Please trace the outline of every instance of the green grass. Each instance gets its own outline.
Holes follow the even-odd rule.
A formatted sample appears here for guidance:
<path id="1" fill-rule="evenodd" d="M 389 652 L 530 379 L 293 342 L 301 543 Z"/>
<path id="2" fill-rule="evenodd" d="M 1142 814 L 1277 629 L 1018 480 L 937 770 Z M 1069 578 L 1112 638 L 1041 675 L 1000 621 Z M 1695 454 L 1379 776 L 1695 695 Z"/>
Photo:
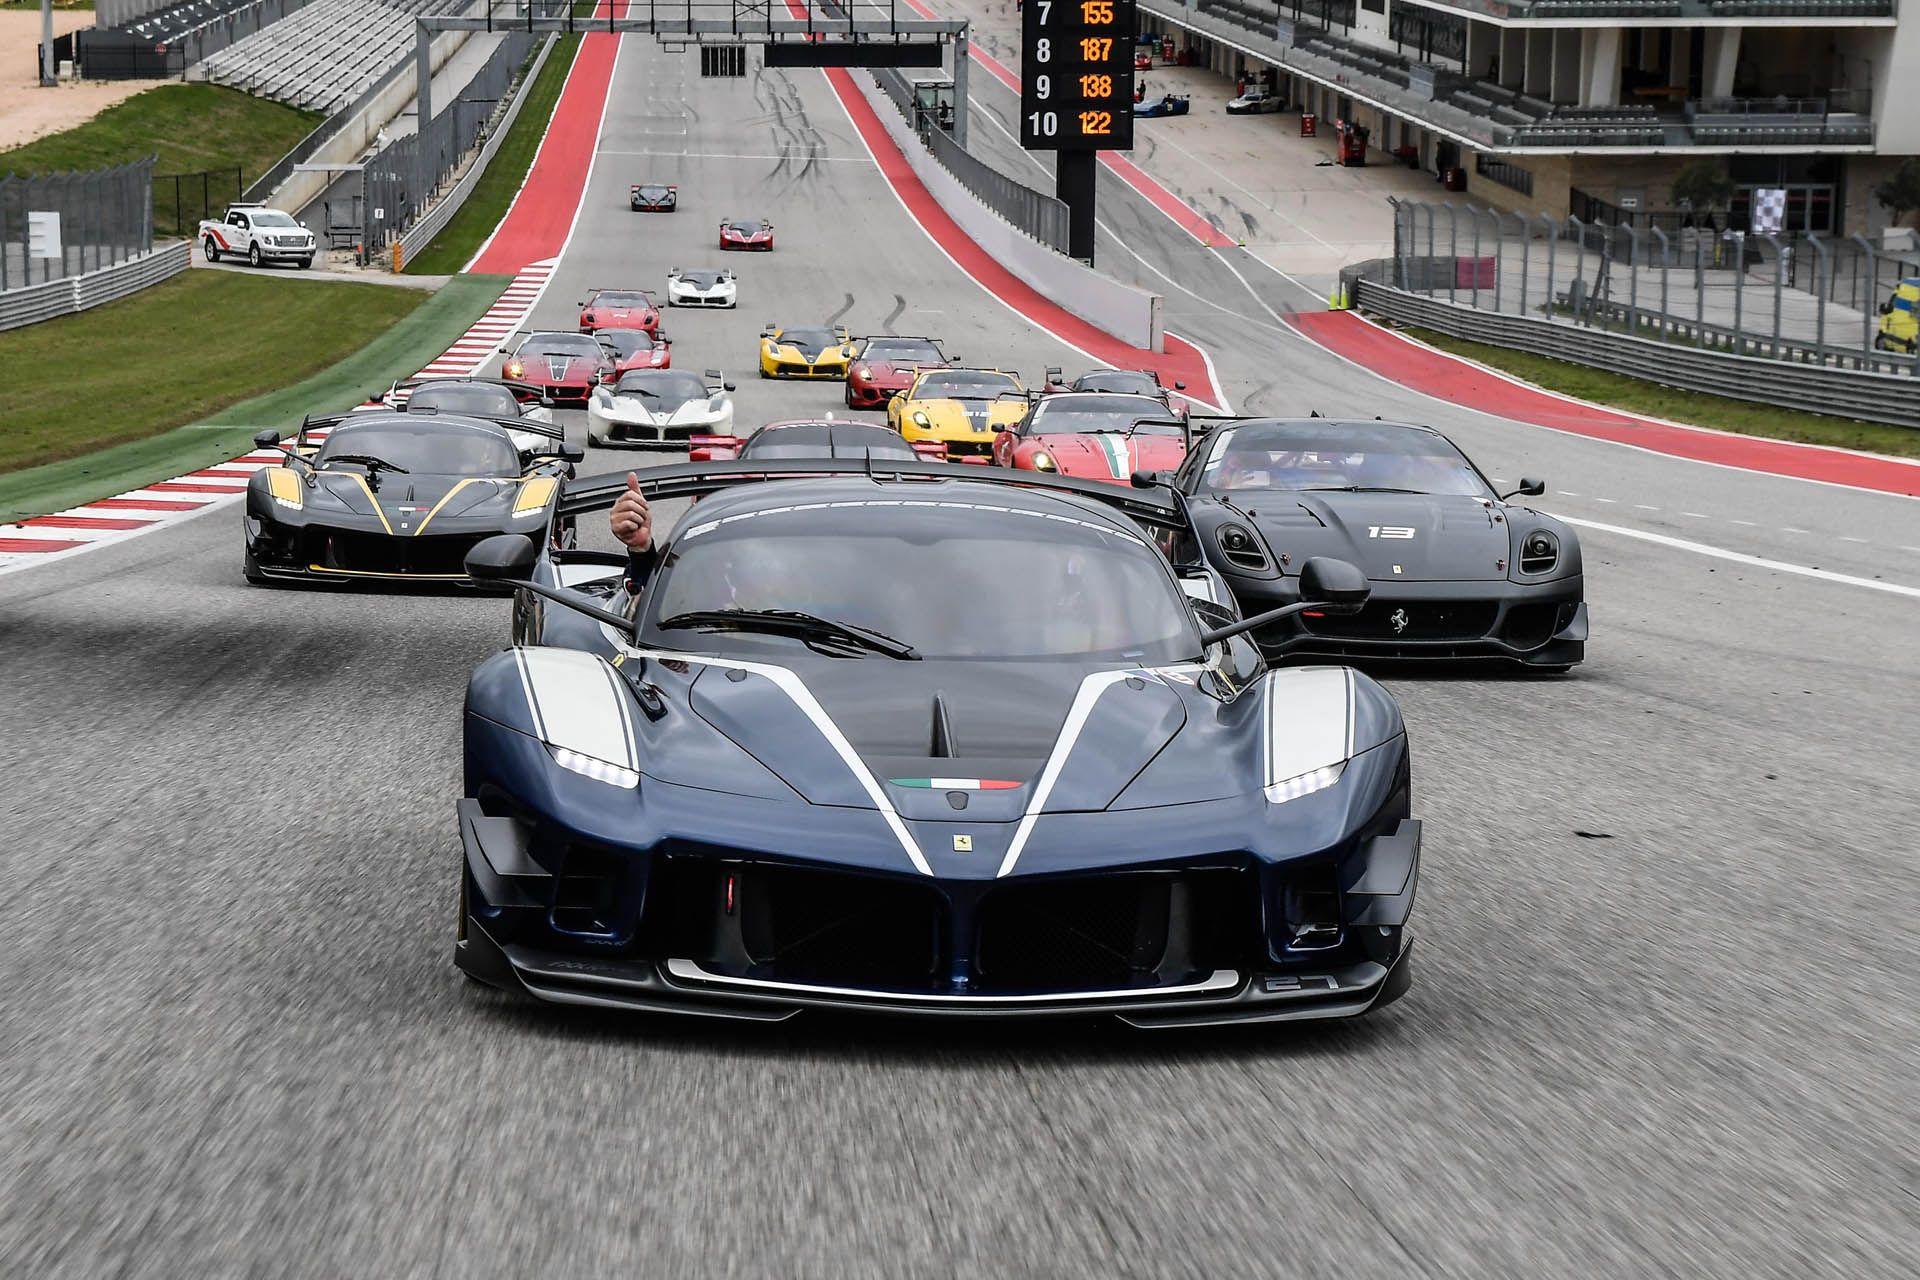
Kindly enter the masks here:
<path id="1" fill-rule="evenodd" d="M 504 140 L 462 207 L 434 240 L 403 268 L 407 273 L 448 274 L 460 271 L 502 219 L 526 177 L 573 63 L 580 39 L 578 35 L 559 36 Z"/>
<path id="2" fill-rule="evenodd" d="M 381 286 L 321 286 L 309 281 L 305 287 L 380 289 L 407 295 L 420 305 L 351 354 L 302 380 L 283 386 L 281 376 L 262 375 L 260 381 L 277 389 L 236 402 L 203 420 L 138 437 L 76 457 L 0 474 L 0 523 L 58 511 L 229 459 L 248 450 L 253 433 L 261 427 L 293 428 L 303 415 L 346 411 L 369 393 L 424 366 L 470 326 L 500 296 L 510 276 L 462 276 L 430 294 Z M 224 273 L 194 273 L 233 279 Z M 0 441 L 10 433 L 0 427 Z"/>
<path id="3" fill-rule="evenodd" d="M 1905 456 L 1920 456 L 1920 430 L 1781 409 L 1760 403 L 1684 391 L 1559 360 L 1460 339 L 1410 326 L 1405 333 L 1444 351 L 1472 359 L 1549 390 L 1641 414 L 1748 435 Z"/>
<path id="4" fill-rule="evenodd" d="M 216 271 L 190 271 L 128 299 L 81 313 L 0 334 L 0 366 L 8 370 L 6 426 L 0 430 L 0 473 L 67 458 L 199 420 L 240 400 L 316 373 L 359 348 L 417 308 L 430 295 L 408 288 L 286 279 Z"/>
<path id="5" fill-rule="evenodd" d="M 85 123 L 0 153 L 0 172 L 23 174 L 92 169 L 136 161 L 157 154 L 155 174 L 170 175 L 239 167 L 244 185 L 265 172 L 322 121 L 324 116 L 212 84 L 169 83 L 149 89 L 109 108 Z"/>

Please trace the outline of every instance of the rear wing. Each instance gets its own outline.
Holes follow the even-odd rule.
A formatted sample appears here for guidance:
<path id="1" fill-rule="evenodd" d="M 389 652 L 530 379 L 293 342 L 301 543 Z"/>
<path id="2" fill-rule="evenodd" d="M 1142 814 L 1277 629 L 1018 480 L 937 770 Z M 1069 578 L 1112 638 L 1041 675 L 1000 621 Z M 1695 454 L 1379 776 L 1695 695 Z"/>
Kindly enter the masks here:
<path id="1" fill-rule="evenodd" d="M 418 419 L 443 417 L 449 420 L 484 424 L 534 435 L 557 442 L 565 442 L 564 428 L 558 425 L 522 418 L 507 418 L 473 413 L 451 412 L 443 414 L 439 409 L 429 408 L 414 410 L 391 410 Z M 369 415 L 349 412 L 340 414 L 304 417 L 296 436 L 297 447 L 311 447 L 306 438 L 309 432 L 316 430 L 329 431 L 344 423 L 363 424 Z"/>
<path id="2" fill-rule="evenodd" d="M 1091 499 L 1151 528 L 1185 532 L 1189 523 L 1180 497 L 1164 486 L 1132 488 L 1056 474 L 943 462 L 867 458 L 862 460 L 789 458 L 760 460 L 697 461 L 636 472 L 640 490 L 650 502 L 696 497 L 767 480 L 833 477 L 868 477 L 878 483 L 964 481 L 1042 489 Z M 555 508 L 556 518 L 607 511 L 626 488 L 626 472 L 612 472 L 567 481 Z"/>
<path id="3" fill-rule="evenodd" d="M 491 378 L 475 376 L 419 376 L 395 381 L 385 396 L 404 393 L 410 396 L 412 391 L 422 385 L 445 382 L 478 383 L 505 387 L 518 402 L 540 404 L 545 398 L 544 392 L 537 386 L 527 382 L 504 378 Z M 369 399 L 385 399 L 381 395 Z"/>

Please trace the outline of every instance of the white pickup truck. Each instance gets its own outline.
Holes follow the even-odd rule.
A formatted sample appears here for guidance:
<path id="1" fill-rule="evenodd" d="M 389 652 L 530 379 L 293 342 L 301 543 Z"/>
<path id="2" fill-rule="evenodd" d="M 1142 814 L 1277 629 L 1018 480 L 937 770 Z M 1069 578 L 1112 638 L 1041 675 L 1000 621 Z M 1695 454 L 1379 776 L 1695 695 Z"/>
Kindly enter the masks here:
<path id="1" fill-rule="evenodd" d="M 223 220 L 200 220 L 197 233 L 207 262 L 218 262 L 222 256 L 244 257 L 252 267 L 275 261 L 293 261 L 303 268 L 310 267 L 317 251 L 317 240 L 310 230 L 283 211 L 256 204 L 230 205 Z"/>

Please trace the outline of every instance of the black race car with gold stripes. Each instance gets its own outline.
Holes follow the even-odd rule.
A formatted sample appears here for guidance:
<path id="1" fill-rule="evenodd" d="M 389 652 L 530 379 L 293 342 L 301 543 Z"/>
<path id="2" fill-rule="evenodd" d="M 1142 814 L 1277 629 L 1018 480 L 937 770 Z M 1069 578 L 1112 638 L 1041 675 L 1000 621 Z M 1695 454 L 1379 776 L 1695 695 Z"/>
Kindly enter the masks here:
<path id="1" fill-rule="evenodd" d="M 527 419 L 499 420 L 463 415 L 375 411 L 307 421 L 289 445 L 273 430 L 255 436 L 256 446 L 281 450 L 284 462 L 258 470 L 249 481 L 244 527 L 246 579 L 257 584 L 286 579 L 313 581 L 389 580 L 467 582 L 462 560 L 476 541 L 501 533 L 520 532 L 569 539 L 571 526 L 550 517 L 561 483 L 583 451 L 565 444 L 559 428 Z M 510 432 L 536 434 L 549 440 L 549 447 L 524 451 Z"/>

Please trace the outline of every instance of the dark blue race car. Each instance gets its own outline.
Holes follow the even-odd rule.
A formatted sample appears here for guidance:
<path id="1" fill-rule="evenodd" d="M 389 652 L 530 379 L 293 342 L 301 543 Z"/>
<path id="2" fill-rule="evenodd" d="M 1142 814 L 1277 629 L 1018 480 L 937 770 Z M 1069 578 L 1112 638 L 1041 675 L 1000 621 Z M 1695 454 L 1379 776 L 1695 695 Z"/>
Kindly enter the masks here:
<path id="1" fill-rule="evenodd" d="M 1190 113 L 1190 100 L 1187 95 L 1163 94 L 1138 100 L 1133 106 L 1133 113 L 1136 118 L 1149 118 L 1186 115 Z"/>
<path id="2" fill-rule="evenodd" d="M 468 562 L 477 581 L 516 584 L 515 643 L 474 672 L 467 696 L 458 965 L 474 978 L 557 1002 L 774 1020 L 812 1006 L 933 1015 L 1113 1014 L 1140 1026 L 1354 1016 L 1405 990 L 1421 825 L 1410 819 L 1408 739 L 1393 699 L 1369 678 L 1342 667 L 1268 670 L 1214 570 L 1169 564 L 1146 531 L 1181 528 L 1184 509 L 1171 491 L 905 460 L 798 459 L 694 464 L 642 473 L 650 499 L 701 498 L 646 564 L 507 535 L 477 547 Z M 1368 586 L 1353 566 L 1325 559 L 1305 565 L 1307 608 L 1358 609 Z M 569 484 L 555 519 L 605 511 L 625 482 L 612 476 Z"/>

